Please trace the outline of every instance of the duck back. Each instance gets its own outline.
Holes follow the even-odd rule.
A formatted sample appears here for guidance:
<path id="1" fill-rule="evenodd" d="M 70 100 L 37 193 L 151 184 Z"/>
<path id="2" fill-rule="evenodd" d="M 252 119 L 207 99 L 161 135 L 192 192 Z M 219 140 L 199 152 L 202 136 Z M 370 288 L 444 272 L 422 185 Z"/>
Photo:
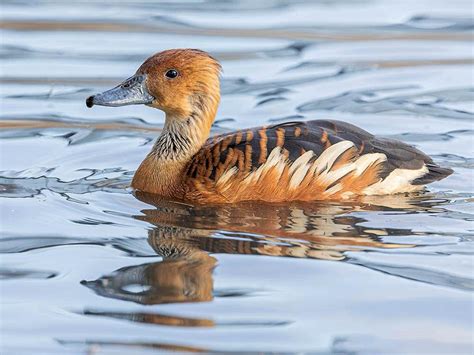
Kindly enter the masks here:
<path id="1" fill-rule="evenodd" d="M 185 198 L 199 202 L 227 203 L 248 200 L 262 200 L 272 202 L 296 200 L 309 201 L 348 198 L 355 195 L 380 195 L 416 191 L 422 189 L 423 185 L 443 178 L 451 174 L 453 170 L 437 166 L 430 157 L 412 146 L 396 140 L 377 137 L 351 124 L 333 120 L 315 120 L 303 122 L 290 122 L 274 125 L 254 128 L 211 137 L 191 160 L 185 170 L 184 181 L 186 188 Z"/>

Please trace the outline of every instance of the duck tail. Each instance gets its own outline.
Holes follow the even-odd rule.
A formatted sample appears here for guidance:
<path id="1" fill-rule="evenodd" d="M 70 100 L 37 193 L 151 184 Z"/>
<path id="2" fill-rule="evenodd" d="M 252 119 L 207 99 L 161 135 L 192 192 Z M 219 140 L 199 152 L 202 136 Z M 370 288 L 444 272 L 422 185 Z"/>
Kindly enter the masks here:
<path id="1" fill-rule="evenodd" d="M 426 163 L 426 167 L 428 168 L 428 172 L 424 175 L 418 178 L 413 181 L 412 182 L 413 185 L 423 185 L 431 183 L 435 181 L 438 181 L 450 175 L 454 172 L 451 168 L 444 168 L 432 162 L 428 163 Z"/>

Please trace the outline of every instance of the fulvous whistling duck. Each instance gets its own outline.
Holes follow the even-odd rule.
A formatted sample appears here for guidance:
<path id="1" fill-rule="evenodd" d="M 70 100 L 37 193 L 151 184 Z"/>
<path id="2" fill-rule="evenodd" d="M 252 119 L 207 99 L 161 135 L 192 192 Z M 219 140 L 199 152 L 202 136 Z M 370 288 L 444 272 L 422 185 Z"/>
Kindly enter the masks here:
<path id="1" fill-rule="evenodd" d="M 211 126 L 214 120 L 220 99 L 220 64 L 206 52 L 194 49 L 174 49 L 157 53 L 146 60 L 134 75 L 115 88 L 87 98 L 86 105 L 119 106 L 137 104 L 144 104 L 164 111 L 166 115 L 164 128 L 150 152 L 135 173 L 132 183 L 134 189 L 156 194 L 166 197 L 202 203 L 227 203 L 249 200 L 262 200 L 272 202 L 341 199 L 359 195 L 380 195 L 416 191 L 422 189 L 425 184 L 442 179 L 452 173 L 452 169 L 439 167 L 431 158 L 415 148 L 400 141 L 377 137 L 351 124 L 333 120 L 317 120 L 302 122 L 291 122 L 242 130 L 209 138 Z"/>

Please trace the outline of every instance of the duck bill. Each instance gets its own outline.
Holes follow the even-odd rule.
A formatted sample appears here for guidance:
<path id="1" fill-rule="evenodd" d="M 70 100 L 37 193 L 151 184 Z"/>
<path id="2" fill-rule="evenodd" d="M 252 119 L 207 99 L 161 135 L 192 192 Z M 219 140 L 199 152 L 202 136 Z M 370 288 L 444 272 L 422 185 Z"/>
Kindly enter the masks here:
<path id="1" fill-rule="evenodd" d="M 148 92 L 146 85 L 146 75 L 142 74 L 137 74 L 126 80 L 116 87 L 101 93 L 91 96 L 86 99 L 86 105 L 90 108 L 95 105 L 116 107 L 120 106 L 142 104 L 151 104 L 155 98 Z"/>

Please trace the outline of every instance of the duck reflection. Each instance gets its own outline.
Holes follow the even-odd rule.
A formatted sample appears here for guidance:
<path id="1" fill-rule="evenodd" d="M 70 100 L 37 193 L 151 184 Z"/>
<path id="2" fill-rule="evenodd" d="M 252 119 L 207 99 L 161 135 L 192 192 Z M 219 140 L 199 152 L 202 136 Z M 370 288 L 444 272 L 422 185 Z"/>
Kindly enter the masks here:
<path id="1" fill-rule="evenodd" d="M 365 220 L 348 213 L 358 211 L 402 209 L 406 212 L 432 208 L 414 203 L 408 198 L 401 196 L 368 201 L 360 201 L 356 204 L 327 203 L 281 204 L 243 203 L 236 205 L 212 206 L 191 206 L 180 203 L 163 200 L 154 195 L 137 193 L 136 198 L 154 207 L 142 210 L 142 215 L 134 217 L 148 222 L 154 227 L 148 231 L 148 243 L 163 260 L 156 262 L 122 268 L 109 275 L 94 281 L 83 281 L 83 284 L 102 296 L 135 302 L 146 305 L 182 302 L 207 302 L 218 296 L 236 296 L 240 293 L 213 290 L 213 271 L 218 261 L 212 254 L 245 254 L 319 259 L 341 261 L 347 260 L 346 252 L 376 249 L 411 248 L 413 244 L 397 244 L 384 242 L 381 237 L 391 235 L 408 235 L 411 231 L 400 229 L 380 229 L 366 228 L 359 224 Z M 156 315 L 145 321 L 162 324 L 167 319 Z M 202 326 L 210 326 L 205 321 Z"/>
<path id="2" fill-rule="evenodd" d="M 116 271 L 111 275 L 103 277 L 95 281 L 83 281 L 82 283 L 95 291 L 99 295 L 148 305 L 153 304 L 187 302 L 203 302 L 213 300 L 213 291 L 212 272 L 216 264 L 216 259 L 194 245 L 196 241 L 183 233 L 181 241 L 177 229 L 166 227 L 162 229 L 158 228 L 149 231 L 148 241 L 163 261 L 122 268 Z"/>

